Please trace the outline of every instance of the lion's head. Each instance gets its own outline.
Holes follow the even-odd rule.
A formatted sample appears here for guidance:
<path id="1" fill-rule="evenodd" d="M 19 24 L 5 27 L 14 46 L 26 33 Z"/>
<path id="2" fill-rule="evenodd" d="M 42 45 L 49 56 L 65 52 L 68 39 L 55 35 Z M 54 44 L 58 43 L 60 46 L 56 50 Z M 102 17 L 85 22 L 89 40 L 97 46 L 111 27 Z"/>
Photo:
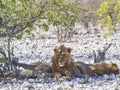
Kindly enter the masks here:
<path id="1" fill-rule="evenodd" d="M 54 53 L 57 58 L 56 62 L 58 62 L 59 67 L 63 67 L 68 64 L 71 63 L 71 58 L 72 60 L 71 53 L 71 48 L 67 48 L 63 45 L 62 45 L 59 47 L 54 49 Z"/>

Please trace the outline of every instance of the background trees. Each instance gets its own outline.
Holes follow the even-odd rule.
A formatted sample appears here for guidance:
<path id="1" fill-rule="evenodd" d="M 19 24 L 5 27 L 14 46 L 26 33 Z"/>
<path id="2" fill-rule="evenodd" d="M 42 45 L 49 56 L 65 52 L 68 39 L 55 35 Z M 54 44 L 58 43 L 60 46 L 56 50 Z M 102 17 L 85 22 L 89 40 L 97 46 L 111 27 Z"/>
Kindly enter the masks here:
<path id="1" fill-rule="evenodd" d="M 105 37 L 106 37 L 112 34 L 113 32 L 117 30 L 117 28 L 119 28 L 118 24 L 119 25 L 120 25 L 119 21 L 120 23 L 120 1 L 118 0 L 103 0 L 105 1 L 101 3 L 98 8 L 97 12 L 100 18 L 98 22 L 103 29 L 105 26 L 108 31 L 105 33 Z"/>
<path id="2" fill-rule="evenodd" d="M 84 26 L 89 28 L 88 24 L 89 22 L 93 24 L 94 26 L 98 25 L 101 26 L 102 30 L 104 28 L 106 30 L 104 36 L 106 38 L 110 35 L 115 31 L 115 32 L 119 30 L 120 28 L 119 29 L 120 22 L 119 24 L 120 20 L 120 1 L 118 0 L 98 0 L 100 1 L 92 0 L 79 0 L 81 4 L 80 7 L 85 9 L 87 11 L 84 13 L 80 13 L 80 19 L 79 17 L 80 21 L 84 24 Z"/>
<path id="3" fill-rule="evenodd" d="M 75 22 L 83 22 L 87 27 L 87 23 L 90 22 L 97 25 L 97 24 L 101 25 L 102 28 L 106 26 L 109 32 L 108 34 L 108 31 L 105 35 L 105 37 L 112 33 L 115 29 L 116 31 L 116 24 L 118 24 L 120 16 L 119 14 L 120 6 L 120 1 L 118 0 L 98 0 L 100 1 L 92 0 L 83 0 L 85 1 L 80 0 L 76 1 L 76 0 L 71 1 L 65 0 L 30 0 L 32 1 L 26 0 L 28 1 L 20 0 L 0 0 L 0 37 L 6 37 L 8 32 L 10 36 L 14 36 L 19 39 L 23 34 L 24 33 L 31 35 L 30 37 L 35 36 L 30 32 L 33 30 L 35 30 L 35 24 L 40 27 L 45 28 L 43 29 L 47 30 L 49 29 L 49 25 L 57 26 L 61 25 L 61 27 L 67 27 L 74 26 L 75 24 Z M 6 33 L 6 29 L 8 30 Z"/>
<path id="4" fill-rule="evenodd" d="M 55 26 L 60 25 L 60 24 L 64 26 L 70 25 L 68 26 L 74 25 L 74 24 L 77 20 L 77 15 L 78 15 L 80 11 L 79 4 L 72 2 L 68 2 L 65 0 L 30 0 L 32 1 L 26 0 L 28 1 L 20 0 L 1 0 L 0 16 L 2 20 L 1 21 L 1 26 L 0 28 L 1 32 L 0 36 L 3 37 L 7 35 L 4 33 L 4 29 L 10 29 L 10 33 L 9 34 L 13 36 L 13 35 L 18 34 L 23 31 L 26 30 L 26 33 L 30 33 L 31 29 L 32 31 L 34 26 L 35 21 L 39 22 L 37 23 L 36 24 L 42 27 L 46 30 L 50 29 L 49 28 L 49 25 L 52 24 Z"/>

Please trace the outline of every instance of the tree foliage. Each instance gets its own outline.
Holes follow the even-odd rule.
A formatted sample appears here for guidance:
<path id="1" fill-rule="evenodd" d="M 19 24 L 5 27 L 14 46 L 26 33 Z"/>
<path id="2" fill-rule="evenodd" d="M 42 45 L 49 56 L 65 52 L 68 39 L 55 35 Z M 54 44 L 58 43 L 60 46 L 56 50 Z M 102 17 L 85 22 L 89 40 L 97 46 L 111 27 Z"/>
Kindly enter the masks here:
<path id="1" fill-rule="evenodd" d="M 23 35 L 23 31 L 25 31 L 25 33 L 30 34 L 34 27 L 34 23 L 35 24 L 41 27 L 42 27 L 47 31 L 49 29 L 49 25 L 58 26 L 58 25 L 67 26 L 73 26 L 78 19 L 78 15 L 81 10 L 79 7 L 79 3 L 71 2 L 70 2 L 67 0 L 0 0 L 0 23 L 0 37 L 5 37 L 6 35 L 5 31 L 7 30 L 5 29 L 9 30 L 9 35 L 11 36 L 15 36 L 16 34 L 18 39 L 19 38 Z"/>
<path id="2" fill-rule="evenodd" d="M 119 22 L 120 20 L 120 0 L 103 0 L 105 1 L 101 3 L 98 8 L 97 13 L 99 14 L 100 18 L 98 22 L 101 26 L 103 28 L 107 28 L 108 32 L 105 33 L 104 37 L 107 37 L 112 34 L 115 30 L 117 22 Z"/>

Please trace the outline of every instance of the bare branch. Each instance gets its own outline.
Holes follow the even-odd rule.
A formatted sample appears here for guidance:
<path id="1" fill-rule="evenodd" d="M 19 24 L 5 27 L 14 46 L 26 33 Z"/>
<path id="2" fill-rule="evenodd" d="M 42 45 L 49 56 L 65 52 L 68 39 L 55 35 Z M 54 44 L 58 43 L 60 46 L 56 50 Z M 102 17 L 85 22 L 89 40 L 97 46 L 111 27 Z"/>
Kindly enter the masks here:
<path id="1" fill-rule="evenodd" d="M 97 51 L 96 53 L 93 49 L 94 62 L 97 63 L 101 61 L 104 61 L 105 59 L 105 54 L 108 49 L 109 49 L 112 44 L 111 42 L 106 48 L 105 46 L 103 50 L 97 50 Z"/>
<path id="2" fill-rule="evenodd" d="M 97 61 L 95 50 L 93 50 L 93 53 L 94 61 L 96 64 L 96 59 Z"/>
<path id="3" fill-rule="evenodd" d="M 0 48 L 0 52 L 4 57 L 5 61 L 7 58 L 7 57 L 5 53 L 2 48 Z"/>
<path id="4" fill-rule="evenodd" d="M 105 46 L 103 52 L 105 52 L 109 49 L 112 44 L 111 42 L 106 48 Z"/>

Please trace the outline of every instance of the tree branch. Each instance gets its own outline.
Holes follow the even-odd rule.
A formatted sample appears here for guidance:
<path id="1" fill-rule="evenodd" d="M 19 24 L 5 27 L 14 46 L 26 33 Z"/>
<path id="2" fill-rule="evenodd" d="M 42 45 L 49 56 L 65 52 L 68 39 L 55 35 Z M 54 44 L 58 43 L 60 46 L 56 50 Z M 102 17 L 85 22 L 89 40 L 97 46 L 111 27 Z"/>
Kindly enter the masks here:
<path id="1" fill-rule="evenodd" d="M 7 57 L 5 53 L 2 48 L 0 48 L 0 52 L 4 57 L 5 60 L 7 60 Z"/>
<path id="2" fill-rule="evenodd" d="M 95 50 L 93 50 L 93 53 L 94 61 L 96 64 L 96 59 L 97 61 Z"/>
<path id="3" fill-rule="evenodd" d="M 8 34 L 12 36 L 13 35 L 15 35 L 19 33 L 24 31 L 27 27 L 28 24 L 32 23 L 34 23 L 39 17 L 40 19 L 40 15 L 41 17 L 44 12 L 44 10 L 45 4 L 41 7 L 41 11 L 37 14 L 39 15 L 35 15 L 37 16 L 31 18 L 27 21 L 22 22 L 22 21 L 18 23 L 13 25 L 14 26 L 10 26 L 10 27 L 4 24 L 0 25 L 0 28 L 9 29 L 10 30 Z M 6 37 L 7 35 L 5 31 L 4 33 L 0 34 L 0 37 Z M 24 26 L 20 29 L 18 28 L 19 26 L 24 24 L 25 22 L 27 25 Z"/>
<path id="4" fill-rule="evenodd" d="M 33 23 L 41 16 L 44 11 L 45 3 L 41 8 L 41 9 L 40 13 L 36 16 L 31 18 L 27 21 L 22 22 L 22 21 L 18 23 L 13 25 L 14 26 L 11 26 L 12 29 L 16 29 L 16 28 L 24 23 L 30 24 L 28 23 Z"/>
<path id="5" fill-rule="evenodd" d="M 109 49 L 112 44 L 111 42 L 106 48 L 105 46 L 103 52 L 105 52 Z"/>

